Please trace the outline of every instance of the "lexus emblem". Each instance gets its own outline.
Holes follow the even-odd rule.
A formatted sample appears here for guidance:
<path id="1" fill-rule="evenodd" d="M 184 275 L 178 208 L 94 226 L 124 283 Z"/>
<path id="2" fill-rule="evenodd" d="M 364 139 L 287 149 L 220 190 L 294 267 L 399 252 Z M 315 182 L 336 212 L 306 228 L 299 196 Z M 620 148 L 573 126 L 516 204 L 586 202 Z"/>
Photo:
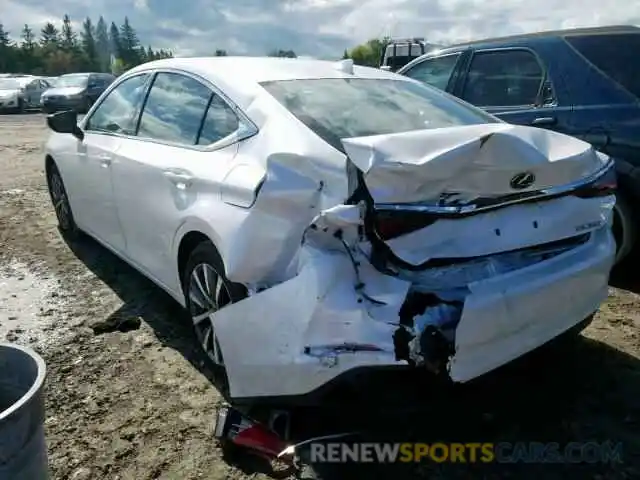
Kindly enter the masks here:
<path id="1" fill-rule="evenodd" d="M 521 172 L 512 177 L 510 181 L 510 185 L 512 189 L 521 190 L 530 187 L 535 181 L 535 175 L 531 172 Z"/>

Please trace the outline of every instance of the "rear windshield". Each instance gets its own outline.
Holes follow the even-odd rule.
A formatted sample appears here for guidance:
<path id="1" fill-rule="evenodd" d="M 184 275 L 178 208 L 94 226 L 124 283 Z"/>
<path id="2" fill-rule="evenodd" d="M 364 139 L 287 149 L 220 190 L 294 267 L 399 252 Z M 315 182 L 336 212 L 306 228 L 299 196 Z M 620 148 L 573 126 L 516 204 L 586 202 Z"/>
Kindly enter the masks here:
<path id="1" fill-rule="evenodd" d="M 322 138 L 339 150 L 343 150 L 340 139 L 344 138 L 399 133 L 410 131 L 476 124 L 501 122 L 497 118 L 430 87 L 410 81 L 384 79 L 346 78 L 274 81 L 261 83 L 263 87 L 304 124 Z"/>
<path id="2" fill-rule="evenodd" d="M 625 34 L 595 35 L 585 36 L 566 36 L 566 41 L 571 45 L 589 61 L 606 75 L 638 98 L 640 98 L 640 61 L 638 61 L 638 52 L 640 52 L 640 33 L 629 33 Z"/>

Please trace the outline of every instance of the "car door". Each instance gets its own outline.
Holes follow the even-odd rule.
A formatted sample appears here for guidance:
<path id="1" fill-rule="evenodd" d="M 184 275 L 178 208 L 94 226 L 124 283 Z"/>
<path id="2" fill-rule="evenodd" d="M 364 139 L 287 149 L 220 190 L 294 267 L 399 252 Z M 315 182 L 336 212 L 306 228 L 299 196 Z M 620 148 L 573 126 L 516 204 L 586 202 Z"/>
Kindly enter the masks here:
<path id="1" fill-rule="evenodd" d="M 410 66 L 401 73 L 406 76 L 450 93 L 455 83 L 457 68 L 460 64 L 463 57 L 463 52 L 457 52 L 440 56 L 428 57 Z"/>
<path id="2" fill-rule="evenodd" d="M 72 176 L 69 182 L 72 190 L 69 194 L 77 223 L 91 235 L 118 251 L 125 251 L 125 240 L 119 220 L 114 195 L 112 180 L 112 169 L 114 160 L 122 139 L 133 132 L 135 125 L 135 115 L 140 106 L 149 77 L 148 72 L 124 79 L 119 83 L 80 125 L 85 133 L 84 141 L 78 143 L 75 155 L 75 165 L 68 169 L 68 175 Z"/>
<path id="3" fill-rule="evenodd" d="M 114 167 L 114 184 L 118 208 L 127 244 L 127 254 L 143 271 L 172 291 L 180 292 L 180 288 L 175 277 L 176 259 L 173 252 L 174 237 L 180 226 L 192 213 L 195 205 L 210 205 L 220 200 L 219 187 L 237 151 L 237 144 L 233 139 L 241 126 L 240 118 L 222 96 L 215 92 L 213 86 L 185 73 L 172 71 L 158 71 L 154 79 L 140 116 L 137 137 L 124 140 Z"/>
<path id="4" fill-rule="evenodd" d="M 31 107 L 38 105 L 41 93 L 40 83 L 38 79 L 33 79 L 26 85 L 24 90 L 25 92 L 25 97 L 27 105 Z"/>
<path id="5" fill-rule="evenodd" d="M 473 51 L 468 67 L 453 93 L 464 100 L 489 112 L 510 123 L 546 128 L 565 133 L 571 130 L 570 121 L 571 105 L 560 105 L 556 89 L 546 67 L 539 56 L 529 48 L 519 47 L 515 48 L 503 48 Z"/>

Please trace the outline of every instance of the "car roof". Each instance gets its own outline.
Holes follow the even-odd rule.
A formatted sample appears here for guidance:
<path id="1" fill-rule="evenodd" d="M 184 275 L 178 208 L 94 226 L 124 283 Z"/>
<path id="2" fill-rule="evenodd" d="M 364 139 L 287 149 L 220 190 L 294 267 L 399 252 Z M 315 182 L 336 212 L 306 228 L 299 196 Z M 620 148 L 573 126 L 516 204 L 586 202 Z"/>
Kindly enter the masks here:
<path id="1" fill-rule="evenodd" d="M 542 41 L 550 41 L 559 40 L 563 37 L 620 34 L 640 34 L 640 28 L 632 25 L 615 25 L 611 26 L 575 28 L 545 31 L 499 37 L 488 38 L 450 45 L 434 50 L 428 52 L 418 58 L 413 60 L 398 70 L 401 74 L 427 58 L 437 57 L 449 54 L 455 54 L 470 48 L 486 48 L 506 46 L 513 46 Z"/>
<path id="2" fill-rule="evenodd" d="M 129 70 L 123 77 L 132 75 L 150 69 L 174 69 L 189 72 L 210 81 L 219 88 L 241 107 L 246 107 L 261 89 L 260 83 L 271 81 L 334 78 L 358 78 L 408 80 L 407 78 L 393 73 L 370 67 L 354 66 L 352 74 L 341 71 L 337 66 L 341 61 L 336 62 L 312 59 L 268 57 L 242 57 L 227 56 L 223 57 L 193 57 L 162 59 L 146 63 Z"/>
<path id="3" fill-rule="evenodd" d="M 440 52 L 459 49 L 462 47 L 474 47 L 481 46 L 485 44 L 503 44 L 519 42 L 529 40 L 538 40 L 559 37 L 600 35 L 623 34 L 629 33 L 636 34 L 640 34 L 640 28 L 632 25 L 613 25 L 611 26 L 576 28 L 565 29 L 544 31 L 506 36 L 489 38 L 454 44 L 443 48 Z"/>

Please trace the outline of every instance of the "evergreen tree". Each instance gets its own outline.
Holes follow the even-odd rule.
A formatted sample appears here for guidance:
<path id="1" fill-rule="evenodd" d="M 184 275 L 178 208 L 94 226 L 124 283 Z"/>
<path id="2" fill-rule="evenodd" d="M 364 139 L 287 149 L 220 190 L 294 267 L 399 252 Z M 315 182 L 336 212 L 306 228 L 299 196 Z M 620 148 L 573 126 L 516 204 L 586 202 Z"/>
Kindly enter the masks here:
<path id="1" fill-rule="evenodd" d="M 63 18 L 63 23 L 61 31 L 60 40 L 60 47 L 65 51 L 69 53 L 74 53 L 77 48 L 77 36 L 73 29 L 70 18 L 66 13 Z"/>
<path id="2" fill-rule="evenodd" d="M 152 61 L 156 59 L 155 53 L 154 52 L 151 47 L 152 46 L 148 46 L 146 54 L 148 61 Z"/>
<path id="3" fill-rule="evenodd" d="M 140 58 L 139 51 L 140 43 L 136 32 L 130 24 L 128 17 L 125 17 L 124 22 L 120 28 L 120 32 L 119 39 L 120 37 L 121 57 L 127 66 L 132 67 L 140 63 L 141 59 Z"/>
<path id="4" fill-rule="evenodd" d="M 97 54 L 99 61 L 101 71 L 109 71 L 110 63 L 110 45 L 107 24 L 102 16 L 100 16 L 95 29 L 95 39 Z"/>
<path id="5" fill-rule="evenodd" d="M 121 58 L 122 51 L 121 50 L 121 45 L 120 36 L 118 28 L 113 21 L 110 26 L 109 33 L 109 51 L 110 55 L 112 55 L 117 58 Z"/>
<path id="6" fill-rule="evenodd" d="M 21 35 L 22 41 L 21 48 L 28 52 L 33 52 L 37 45 L 35 35 L 30 27 L 26 24 L 25 24 L 22 31 Z"/>
<path id="7" fill-rule="evenodd" d="M 4 72 L 8 72 L 13 71 L 15 67 L 13 65 L 14 62 L 12 52 L 13 54 L 11 42 L 9 36 L 9 32 L 5 30 L 3 24 L 0 23 L 0 71 Z"/>
<path id="8" fill-rule="evenodd" d="M 57 29 L 53 23 L 47 22 L 41 31 L 41 38 L 40 42 L 41 46 L 47 48 L 51 48 L 58 47 L 59 43 L 59 33 Z"/>
<path id="9" fill-rule="evenodd" d="M 81 34 L 81 43 L 84 56 L 84 62 L 88 70 L 100 70 L 100 65 L 95 38 L 95 31 L 91 20 L 88 16 L 83 23 L 83 30 Z"/>
<path id="10" fill-rule="evenodd" d="M 227 54 L 226 50 L 222 49 L 217 49 L 215 52 L 215 56 L 227 56 Z"/>

